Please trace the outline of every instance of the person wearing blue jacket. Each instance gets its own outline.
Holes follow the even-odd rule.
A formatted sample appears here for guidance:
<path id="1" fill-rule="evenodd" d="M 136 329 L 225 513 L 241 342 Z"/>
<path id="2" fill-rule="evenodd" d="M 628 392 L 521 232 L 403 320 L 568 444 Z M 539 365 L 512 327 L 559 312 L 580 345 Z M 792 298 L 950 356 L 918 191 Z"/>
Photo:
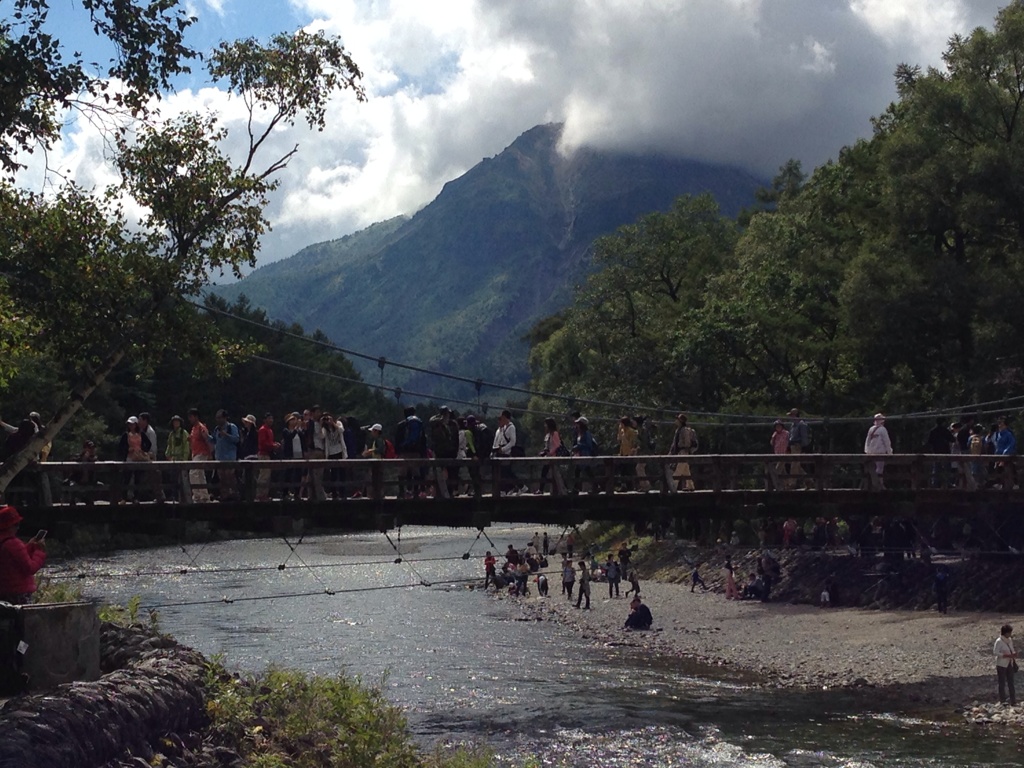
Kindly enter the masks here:
<path id="1" fill-rule="evenodd" d="M 576 432 L 572 449 L 572 456 L 593 457 L 597 452 L 597 444 L 589 428 L 589 423 L 586 417 L 581 416 L 575 419 Z M 582 475 L 586 474 L 591 483 L 593 493 L 597 490 L 593 467 L 587 462 L 584 466 L 576 466 L 575 471 L 575 486 L 573 492 L 574 494 L 582 492 Z"/>
<path id="2" fill-rule="evenodd" d="M 995 454 L 999 456 L 1012 457 L 1016 455 L 1016 441 L 1013 432 L 1009 429 L 1006 417 L 999 417 L 997 424 L 997 431 L 994 437 Z M 997 463 L 1001 470 L 1003 488 L 1009 490 L 1013 488 L 1015 483 L 1014 460 L 1011 458 Z"/>
<path id="3" fill-rule="evenodd" d="M 240 441 L 240 433 L 238 427 L 229 421 L 226 409 L 221 409 L 216 412 L 216 420 L 217 426 L 208 438 L 214 449 L 214 457 L 216 461 L 234 462 L 238 460 L 238 448 Z M 237 480 L 235 468 L 218 470 L 218 480 L 220 488 L 220 500 L 224 501 L 237 499 Z"/>

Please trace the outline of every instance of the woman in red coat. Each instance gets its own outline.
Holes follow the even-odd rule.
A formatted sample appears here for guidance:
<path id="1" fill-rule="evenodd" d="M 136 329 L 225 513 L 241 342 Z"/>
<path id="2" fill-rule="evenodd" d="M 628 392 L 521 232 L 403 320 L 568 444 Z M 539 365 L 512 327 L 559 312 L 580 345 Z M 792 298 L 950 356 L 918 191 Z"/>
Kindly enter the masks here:
<path id="1" fill-rule="evenodd" d="M 16 534 L 22 517 L 13 506 L 2 506 L 0 510 L 0 600 L 14 604 L 27 604 L 36 588 L 35 573 L 45 564 L 46 555 L 43 542 L 33 538 L 27 544 L 18 539 Z"/>

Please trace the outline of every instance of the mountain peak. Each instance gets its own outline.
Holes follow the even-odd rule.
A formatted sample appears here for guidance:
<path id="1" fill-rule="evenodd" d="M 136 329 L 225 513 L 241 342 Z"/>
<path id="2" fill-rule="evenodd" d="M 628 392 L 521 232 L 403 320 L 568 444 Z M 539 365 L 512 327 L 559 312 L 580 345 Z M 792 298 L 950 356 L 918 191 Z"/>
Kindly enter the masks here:
<path id="1" fill-rule="evenodd" d="M 536 321 L 569 305 L 573 287 L 588 274 L 591 242 L 650 211 L 667 210 L 679 195 L 712 192 L 726 215 L 735 215 L 765 182 L 737 169 L 663 157 L 629 155 L 582 149 L 567 157 L 559 152 L 562 124 L 550 123 L 526 130 L 509 147 L 446 184 L 436 198 L 412 217 L 391 219 L 340 239 L 311 245 L 292 257 L 261 268 L 238 283 L 216 290 L 230 300 L 244 293 L 273 318 L 323 330 L 333 341 L 374 355 L 475 378 L 523 384 L 528 377 L 524 335 Z M 440 388 L 437 379 L 411 379 L 388 368 L 388 382 L 430 393 Z"/>

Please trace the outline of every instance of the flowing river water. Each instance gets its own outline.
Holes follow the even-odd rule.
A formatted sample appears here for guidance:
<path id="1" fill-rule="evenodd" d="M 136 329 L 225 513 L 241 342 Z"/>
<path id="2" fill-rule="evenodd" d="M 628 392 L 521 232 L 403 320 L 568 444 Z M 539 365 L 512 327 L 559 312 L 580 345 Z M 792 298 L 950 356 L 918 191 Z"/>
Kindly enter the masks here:
<path id="1" fill-rule="evenodd" d="M 873 710 L 870 699 L 852 694 L 766 690 L 670 659 L 638 657 L 634 648 L 600 646 L 557 624 L 526 622 L 506 604 L 466 585 L 482 573 L 482 553 L 491 546 L 474 532 L 407 528 L 396 545 L 404 562 L 381 533 L 307 538 L 292 549 L 281 539 L 250 540 L 118 553 L 108 557 L 76 560 L 47 569 L 58 574 L 93 574 L 79 580 L 87 595 L 122 604 L 137 594 L 145 606 L 159 606 L 160 628 L 206 654 L 222 654 L 229 667 L 255 671 L 271 664 L 322 674 L 343 672 L 382 687 L 389 699 L 403 708 L 419 741 L 490 744 L 503 764 L 518 765 L 531 756 L 541 765 L 604 768 L 628 766 L 1019 766 L 1022 758 L 1013 733 L 1000 738 L 962 726 L 940 725 Z M 497 549 L 526 540 L 532 529 L 487 530 Z M 432 585 L 400 589 L 372 589 L 423 582 Z"/>

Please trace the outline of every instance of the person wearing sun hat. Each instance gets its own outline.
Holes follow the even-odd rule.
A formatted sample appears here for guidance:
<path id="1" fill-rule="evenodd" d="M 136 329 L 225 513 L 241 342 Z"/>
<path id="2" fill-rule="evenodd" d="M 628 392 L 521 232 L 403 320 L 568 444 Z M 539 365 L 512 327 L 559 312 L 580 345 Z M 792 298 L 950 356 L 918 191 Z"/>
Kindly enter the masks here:
<path id="1" fill-rule="evenodd" d="M 383 458 L 386 448 L 385 441 L 382 435 L 383 426 L 379 423 L 375 423 L 367 429 L 365 450 L 361 453 L 364 458 Z"/>
<path id="2" fill-rule="evenodd" d="M 17 537 L 18 527 L 22 520 L 21 516 L 13 506 L 0 506 L 0 601 L 21 605 L 29 603 L 32 594 L 36 589 L 35 575 L 45 563 L 46 554 L 43 542 L 34 537 L 26 544 Z"/>
<path id="3" fill-rule="evenodd" d="M 865 439 L 864 452 L 868 455 L 891 455 L 893 451 L 890 438 L 885 426 L 886 416 L 880 412 L 873 417 L 873 425 L 869 430 Z M 872 480 L 872 486 L 882 490 L 884 486 L 882 479 L 885 463 L 884 461 L 876 461 L 874 465 L 874 476 Z"/>

